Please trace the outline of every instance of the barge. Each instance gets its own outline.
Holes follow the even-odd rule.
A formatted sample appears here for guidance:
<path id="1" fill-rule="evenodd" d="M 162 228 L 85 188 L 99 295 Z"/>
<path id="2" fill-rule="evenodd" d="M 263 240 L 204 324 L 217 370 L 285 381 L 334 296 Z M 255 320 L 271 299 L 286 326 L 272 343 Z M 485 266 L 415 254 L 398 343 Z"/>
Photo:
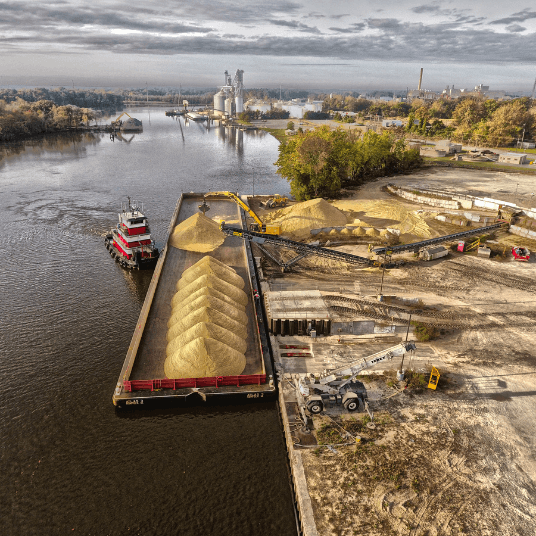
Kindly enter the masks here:
<path id="1" fill-rule="evenodd" d="M 171 315 L 171 301 L 176 291 L 175 287 L 183 272 L 207 254 L 183 250 L 171 246 L 170 237 L 174 227 L 197 212 L 204 194 L 182 194 L 178 201 L 170 223 L 166 245 L 161 251 L 112 399 L 117 407 L 145 405 L 159 403 L 182 403 L 187 400 L 262 399 L 275 396 L 276 388 L 274 378 L 272 352 L 262 302 L 262 297 L 255 263 L 249 242 L 234 236 L 227 236 L 223 244 L 208 254 L 233 268 L 244 280 L 248 301 L 246 312 L 248 318 L 246 364 L 243 373 L 237 376 L 222 376 L 206 378 L 165 378 L 166 341 L 167 323 Z M 212 216 L 217 219 L 236 222 L 241 227 L 247 227 L 245 212 L 232 201 L 222 196 L 214 199 L 211 203 Z"/>

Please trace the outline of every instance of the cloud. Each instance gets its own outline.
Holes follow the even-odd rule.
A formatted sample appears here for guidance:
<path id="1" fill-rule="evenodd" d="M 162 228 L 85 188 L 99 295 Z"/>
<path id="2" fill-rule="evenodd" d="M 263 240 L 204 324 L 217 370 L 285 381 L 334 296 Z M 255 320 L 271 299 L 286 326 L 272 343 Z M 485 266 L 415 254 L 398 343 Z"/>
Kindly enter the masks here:
<path id="1" fill-rule="evenodd" d="M 290 28 L 295 29 L 301 32 L 317 33 L 321 33 L 318 28 L 309 26 L 297 21 L 277 20 L 270 20 L 266 22 L 268 22 L 271 24 Z"/>
<path id="2" fill-rule="evenodd" d="M 517 24 L 513 24 L 506 27 L 506 31 L 507 30 L 511 32 L 516 32 L 516 33 L 525 31 L 526 29 L 526 28 Z"/>
<path id="3" fill-rule="evenodd" d="M 529 11 L 529 8 L 527 8 L 520 12 L 515 13 L 509 17 L 504 18 L 489 22 L 492 24 L 496 25 L 500 24 L 510 24 L 518 22 L 524 22 L 528 20 L 536 18 L 536 11 Z"/>
<path id="4" fill-rule="evenodd" d="M 418 6 L 411 9 L 412 12 L 420 14 L 422 13 L 439 14 L 444 14 L 444 10 L 442 10 L 439 6 L 425 5 L 420 5 L 422 6 Z"/>
<path id="5" fill-rule="evenodd" d="M 321 63 L 334 60 L 343 61 L 358 59 L 378 61 L 399 59 L 403 62 L 454 62 L 475 64 L 505 62 L 532 62 L 536 60 L 536 33 L 529 33 L 517 22 L 510 22 L 505 31 L 482 25 L 483 19 L 461 10 L 445 10 L 436 6 L 419 6 L 413 9 L 414 13 L 449 14 L 448 19 L 434 19 L 435 23 L 375 16 L 348 25 L 338 24 L 324 34 L 316 27 L 299 22 L 298 17 L 303 17 L 303 7 L 290 0 L 274 0 L 268 4 L 260 0 L 198 0 L 194 3 L 178 3 L 174 0 L 161 0 L 157 3 L 149 3 L 138 0 L 100 1 L 97 6 L 72 0 L 46 4 L 19 0 L 0 2 L 0 54 L 12 54 L 16 51 L 108 51 L 119 54 L 172 55 L 189 54 L 297 57 Z M 536 12 L 525 10 L 508 17 L 536 18 Z M 330 20 L 319 12 L 308 13 L 311 18 Z"/>
<path id="6" fill-rule="evenodd" d="M 339 33 L 358 33 L 362 31 L 367 28 L 367 24 L 363 23 L 355 23 L 346 28 L 334 27 L 330 27 L 329 30 Z"/>

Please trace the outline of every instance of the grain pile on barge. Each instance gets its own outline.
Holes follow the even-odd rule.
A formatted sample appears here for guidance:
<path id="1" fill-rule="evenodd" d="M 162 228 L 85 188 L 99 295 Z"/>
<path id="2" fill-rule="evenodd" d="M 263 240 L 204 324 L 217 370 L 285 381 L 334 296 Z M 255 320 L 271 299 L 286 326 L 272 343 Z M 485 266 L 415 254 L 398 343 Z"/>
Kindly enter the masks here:
<path id="1" fill-rule="evenodd" d="M 189 378 L 237 375 L 242 373 L 246 364 L 245 356 L 248 318 L 245 312 L 247 297 L 243 290 L 245 281 L 234 270 L 212 257 L 206 256 L 185 271 L 177 284 L 177 292 L 172 300 L 172 312 L 168 327 L 166 352 L 167 356 L 164 366 L 166 378 Z M 217 290 L 218 285 L 223 291 Z"/>
<path id="2" fill-rule="evenodd" d="M 197 213 L 185 220 L 175 227 L 170 238 L 170 244 L 176 248 L 194 252 L 205 253 L 213 251 L 224 242 L 225 236 L 220 232 L 219 225 L 215 222 L 201 213 Z"/>

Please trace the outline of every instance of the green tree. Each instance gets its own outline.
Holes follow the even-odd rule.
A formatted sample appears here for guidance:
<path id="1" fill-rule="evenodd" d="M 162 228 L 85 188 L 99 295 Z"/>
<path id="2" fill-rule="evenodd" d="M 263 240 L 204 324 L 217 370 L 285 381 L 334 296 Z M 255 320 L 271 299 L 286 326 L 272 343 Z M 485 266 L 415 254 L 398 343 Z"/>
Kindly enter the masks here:
<path id="1" fill-rule="evenodd" d="M 299 200 L 309 199 L 320 196 L 335 197 L 342 187 L 354 186 L 372 178 L 402 171 L 418 166 L 421 161 L 417 151 L 407 151 L 404 140 L 396 140 L 388 133 L 379 135 L 372 131 L 366 132 L 361 140 L 354 132 L 340 129 L 331 131 L 325 126 L 303 134 L 298 134 L 280 145 L 277 172 L 289 181 L 292 194 Z"/>
<path id="2" fill-rule="evenodd" d="M 495 146 L 499 146 L 510 145 L 522 137 L 524 130 L 526 134 L 533 126 L 533 116 L 528 112 L 524 102 L 520 99 L 516 99 L 501 106 L 493 112 L 488 123 L 489 132 L 488 137 L 489 143 Z"/>

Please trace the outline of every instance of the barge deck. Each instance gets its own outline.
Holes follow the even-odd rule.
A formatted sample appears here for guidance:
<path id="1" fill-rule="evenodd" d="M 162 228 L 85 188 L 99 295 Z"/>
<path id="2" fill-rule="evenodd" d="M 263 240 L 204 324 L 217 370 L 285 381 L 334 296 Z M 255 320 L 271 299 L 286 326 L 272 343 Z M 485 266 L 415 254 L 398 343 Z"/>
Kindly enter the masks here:
<path id="1" fill-rule="evenodd" d="M 272 353 L 262 306 L 262 299 L 254 261 L 249 243 L 233 236 L 228 236 L 223 244 L 209 254 L 236 270 L 246 283 L 245 289 L 249 298 L 246 312 L 249 320 L 246 356 L 246 368 L 240 376 L 200 378 L 166 379 L 164 372 L 164 363 L 166 356 L 166 345 L 167 323 L 171 315 L 171 300 L 176 291 L 175 285 L 184 271 L 207 254 L 181 250 L 169 245 L 169 238 L 174 227 L 198 211 L 198 205 L 203 201 L 203 194 L 183 194 L 179 200 L 170 224 L 167 242 L 158 262 L 141 311 L 113 397 L 113 403 L 117 406 L 139 405 L 157 401 L 176 400 L 197 397 L 201 400 L 235 397 L 250 399 L 263 398 L 275 395 L 276 390 L 272 367 Z M 246 227 L 246 214 L 232 201 L 225 198 L 214 198 L 210 204 L 211 210 L 209 217 L 234 223 Z"/>

